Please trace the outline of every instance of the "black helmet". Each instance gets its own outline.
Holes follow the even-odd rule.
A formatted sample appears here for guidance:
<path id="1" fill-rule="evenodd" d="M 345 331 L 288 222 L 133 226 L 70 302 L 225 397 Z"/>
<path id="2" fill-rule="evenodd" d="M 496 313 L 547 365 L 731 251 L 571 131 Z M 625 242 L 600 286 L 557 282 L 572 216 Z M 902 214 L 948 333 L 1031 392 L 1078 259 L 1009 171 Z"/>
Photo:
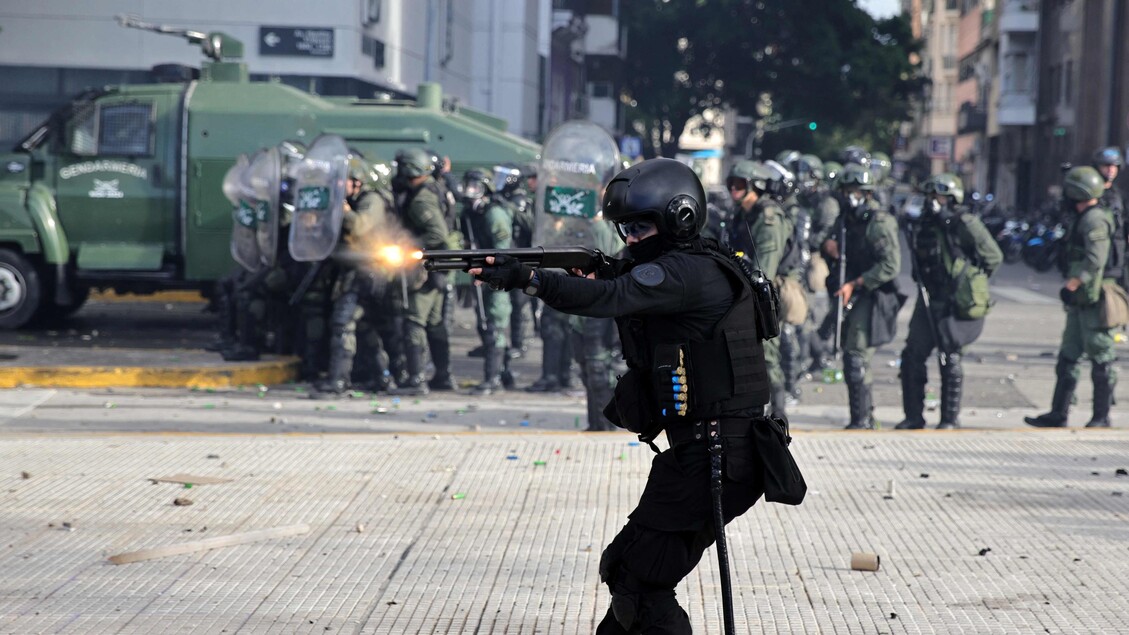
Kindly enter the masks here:
<path id="1" fill-rule="evenodd" d="M 776 161 L 769 160 L 764 162 L 764 166 L 770 170 L 773 174 L 772 178 L 769 183 L 769 194 L 780 200 L 787 199 L 795 193 L 797 184 L 795 174 L 788 168 Z"/>
<path id="2" fill-rule="evenodd" d="M 847 146 L 842 151 L 840 155 L 840 163 L 846 165 L 850 163 L 854 163 L 868 168 L 871 160 L 871 155 L 863 148 L 859 146 Z"/>
<path id="3" fill-rule="evenodd" d="M 399 151 L 396 156 L 397 173 L 410 178 L 416 178 L 422 176 L 431 174 L 433 167 L 432 155 L 420 148 L 407 148 Z"/>
<path id="4" fill-rule="evenodd" d="M 1093 157 L 1092 163 L 1095 168 L 1099 166 L 1114 166 L 1121 168 L 1124 162 L 1120 149 L 1113 146 L 1100 149 L 1096 152 Z"/>
<path id="5" fill-rule="evenodd" d="M 494 192 L 494 182 L 492 172 L 486 168 L 472 168 L 465 173 L 462 181 L 464 197 L 469 200 L 477 200 L 485 196 Z"/>
<path id="6" fill-rule="evenodd" d="M 425 151 L 430 155 L 432 164 L 431 175 L 437 178 L 441 176 L 443 168 L 443 160 L 442 155 L 432 148 L 426 148 Z"/>
<path id="7" fill-rule="evenodd" d="M 512 164 L 500 164 L 493 167 L 494 175 L 494 187 L 496 191 L 505 196 L 509 195 L 517 189 L 522 184 L 524 180 L 520 169 Z"/>
<path id="8" fill-rule="evenodd" d="M 625 221 L 646 218 L 655 222 L 659 234 L 668 236 L 676 241 L 687 241 L 697 237 L 708 221 L 705 192 L 700 180 L 691 168 L 679 161 L 663 158 L 657 158 L 644 161 L 620 172 L 611 181 L 606 188 L 603 205 L 603 218 L 618 224 Z"/>

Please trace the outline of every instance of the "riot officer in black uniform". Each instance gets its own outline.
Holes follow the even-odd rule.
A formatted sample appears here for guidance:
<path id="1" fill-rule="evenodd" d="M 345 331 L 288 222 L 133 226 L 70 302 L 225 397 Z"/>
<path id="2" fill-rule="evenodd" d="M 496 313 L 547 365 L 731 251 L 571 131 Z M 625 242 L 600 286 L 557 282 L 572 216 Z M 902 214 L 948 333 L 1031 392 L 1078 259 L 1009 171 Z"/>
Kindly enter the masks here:
<path id="1" fill-rule="evenodd" d="M 725 448 L 723 507 L 726 522 L 746 512 L 764 492 L 764 468 L 751 435 L 771 397 L 758 321 L 749 320 L 760 307 L 748 267 L 732 253 L 723 253 L 717 242 L 699 236 L 708 219 L 702 183 L 688 166 L 670 159 L 651 159 L 620 172 L 607 186 L 603 204 L 604 218 L 613 222 L 626 242 L 631 261 L 618 261 L 595 279 L 532 269 L 508 257 L 497 257 L 492 264 L 469 272 L 497 288 L 522 288 L 555 309 L 575 315 L 616 318 L 629 370 L 616 385 L 615 397 L 604 412 L 617 424 L 651 439 L 665 428 L 672 447 L 655 457 L 644 493 L 628 522 L 602 554 L 599 574 L 612 593 L 611 605 L 596 633 L 691 633 L 689 619 L 676 600 L 674 587 L 695 568 L 706 549 L 714 540 L 710 493 L 710 451 L 706 429 L 716 425 Z"/>

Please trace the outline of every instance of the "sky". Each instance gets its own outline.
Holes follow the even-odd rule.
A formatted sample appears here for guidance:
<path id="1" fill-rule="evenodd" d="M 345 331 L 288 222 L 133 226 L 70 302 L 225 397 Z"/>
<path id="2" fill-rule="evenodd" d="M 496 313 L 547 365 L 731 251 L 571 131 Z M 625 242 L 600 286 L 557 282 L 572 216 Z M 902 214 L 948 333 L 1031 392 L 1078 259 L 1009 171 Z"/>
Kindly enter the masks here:
<path id="1" fill-rule="evenodd" d="M 877 18 L 885 18 L 899 13 L 899 0 L 859 0 L 859 5 Z"/>

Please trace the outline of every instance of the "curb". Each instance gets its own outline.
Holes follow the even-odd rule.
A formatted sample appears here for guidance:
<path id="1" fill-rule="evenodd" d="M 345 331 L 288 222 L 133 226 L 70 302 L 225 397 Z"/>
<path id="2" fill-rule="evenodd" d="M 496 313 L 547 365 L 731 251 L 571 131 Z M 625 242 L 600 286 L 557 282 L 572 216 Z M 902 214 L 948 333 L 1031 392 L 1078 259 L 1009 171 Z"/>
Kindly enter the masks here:
<path id="1" fill-rule="evenodd" d="M 297 376 L 298 358 L 286 357 L 278 360 L 244 364 L 228 367 L 213 366 L 159 367 L 109 367 L 87 366 L 31 367 L 16 367 L 0 368 L 0 388 L 14 388 L 22 386 L 61 388 L 111 388 L 134 387 L 183 388 L 221 388 L 252 384 L 276 385 L 294 381 Z"/>
<path id="2" fill-rule="evenodd" d="M 207 301 L 198 291 L 190 290 L 169 290 L 146 294 L 135 294 L 131 293 L 119 294 L 113 291 L 104 291 L 91 293 L 88 300 L 95 302 L 128 303 L 203 303 Z"/>

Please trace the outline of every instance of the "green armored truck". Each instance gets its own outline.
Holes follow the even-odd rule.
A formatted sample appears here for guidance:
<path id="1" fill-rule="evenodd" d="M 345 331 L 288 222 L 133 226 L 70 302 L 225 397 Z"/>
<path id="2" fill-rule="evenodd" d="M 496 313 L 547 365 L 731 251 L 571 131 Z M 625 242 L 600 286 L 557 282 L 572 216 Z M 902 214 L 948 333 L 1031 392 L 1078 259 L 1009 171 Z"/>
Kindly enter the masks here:
<path id="1" fill-rule="evenodd" d="M 338 135 L 371 160 L 390 160 L 401 147 L 425 146 L 450 157 L 456 171 L 476 165 L 537 160 L 540 146 L 508 133 L 503 120 L 446 102 L 438 85 L 422 84 L 415 101 L 322 98 L 275 82 L 250 82 L 241 43 L 229 36 L 125 21 L 124 25 L 180 36 L 200 46 L 210 59 L 201 66 L 199 79 L 174 83 L 111 87 L 85 92 L 33 130 L 6 155 L 0 155 L 0 328 L 10 329 L 76 312 L 92 288 L 139 293 L 170 289 L 207 289 L 234 266 L 231 254 L 232 208 L 220 185 L 238 155 L 287 140 L 308 143 L 322 134 Z"/>

